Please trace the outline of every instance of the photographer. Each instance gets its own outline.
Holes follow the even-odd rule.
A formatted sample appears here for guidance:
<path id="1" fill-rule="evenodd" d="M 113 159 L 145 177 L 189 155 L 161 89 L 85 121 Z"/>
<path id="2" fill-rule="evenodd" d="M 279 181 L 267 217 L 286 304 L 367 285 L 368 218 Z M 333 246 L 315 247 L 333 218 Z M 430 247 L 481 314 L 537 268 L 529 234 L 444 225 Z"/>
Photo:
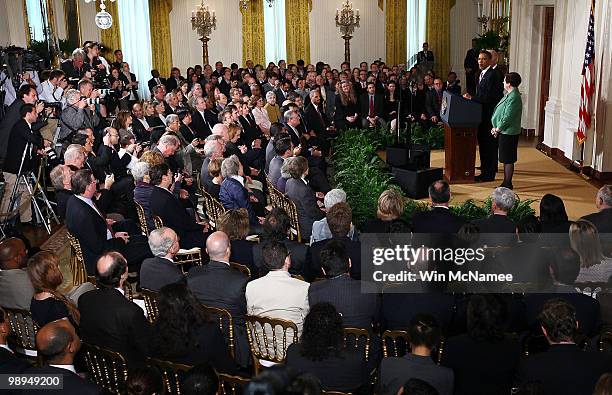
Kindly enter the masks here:
<path id="1" fill-rule="evenodd" d="M 61 70 L 65 72 L 65 77 L 69 79 L 75 79 L 79 80 L 87 76 L 87 74 L 90 70 L 89 65 L 84 62 L 86 56 L 84 51 L 80 48 L 76 48 L 72 53 L 72 60 L 67 60 L 61 63 Z M 76 84 L 72 87 L 76 88 Z"/>
<path id="2" fill-rule="evenodd" d="M 94 90 L 92 95 L 93 86 L 91 82 L 87 80 L 81 80 L 79 83 L 80 90 L 70 89 L 66 94 L 66 106 L 63 111 L 60 119 L 61 127 L 58 140 L 64 145 L 69 144 L 72 137 L 79 129 L 88 129 L 92 131 L 99 125 L 100 119 L 95 110 L 95 104 L 90 100 L 88 100 L 89 96 L 96 99 L 98 95 Z"/>
<path id="3" fill-rule="evenodd" d="M 36 164 L 37 155 L 44 156 L 44 148 L 51 146 L 50 141 L 44 140 L 38 131 L 32 129 L 38 118 L 38 112 L 34 104 L 23 104 L 20 109 L 20 120 L 15 123 L 10 133 L 8 140 L 8 144 L 11 148 L 7 153 L 4 163 L 5 190 L 2 199 L 0 210 L 3 213 L 8 213 L 10 209 L 9 205 L 13 189 L 19 175 L 32 171 Z M 30 202 L 30 196 L 22 196 L 20 207 L 21 221 L 28 222 L 32 220 Z M 25 185 L 20 184 L 16 193 L 21 194 L 26 190 Z"/>
<path id="4" fill-rule="evenodd" d="M 39 102 L 36 90 L 33 86 L 26 84 L 19 88 L 17 94 L 17 98 L 7 109 L 5 116 L 0 124 L 0 168 L 5 158 L 7 151 L 9 136 L 14 125 L 21 119 L 20 112 L 21 107 L 25 104 L 31 104 L 35 106 L 37 114 L 43 113 L 44 108 L 44 104 Z M 45 122 L 37 121 L 32 124 L 32 130 L 37 131 L 41 129 L 45 124 Z"/>
<path id="5" fill-rule="evenodd" d="M 127 80 L 120 72 L 120 70 L 116 68 L 112 68 L 111 73 L 107 80 L 111 91 L 105 95 L 108 113 L 112 114 L 119 107 L 120 110 L 129 109 L 129 99 L 130 93 Z"/>
<path id="6" fill-rule="evenodd" d="M 64 72 L 60 70 L 51 70 L 48 75 L 48 78 L 38 86 L 37 91 L 40 100 L 45 102 L 45 108 L 49 108 L 52 119 L 48 119 L 47 124 L 44 128 L 41 129 L 41 135 L 46 139 L 53 141 L 53 136 L 57 128 L 58 121 L 57 119 L 61 114 L 62 104 L 66 102 L 63 96 L 65 90 L 68 85 Z"/>

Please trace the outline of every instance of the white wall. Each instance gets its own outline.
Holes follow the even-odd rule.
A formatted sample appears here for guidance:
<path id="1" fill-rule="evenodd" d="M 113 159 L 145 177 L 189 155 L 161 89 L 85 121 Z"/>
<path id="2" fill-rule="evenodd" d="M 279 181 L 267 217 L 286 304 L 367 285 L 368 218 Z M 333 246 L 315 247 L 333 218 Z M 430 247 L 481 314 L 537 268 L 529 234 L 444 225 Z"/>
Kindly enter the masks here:
<path id="1" fill-rule="evenodd" d="M 6 0 L 0 0 L 0 46 L 8 46 L 10 43 L 10 38 L 11 34 L 9 25 L 8 21 L 8 17 L 6 9 Z"/>
<path id="2" fill-rule="evenodd" d="M 217 29 L 210 35 L 209 48 L 209 59 L 211 63 L 219 60 L 228 65 L 234 62 L 242 65 L 242 15 L 239 8 L 239 2 L 234 0 L 207 0 L 206 3 L 210 9 L 216 11 Z M 179 67 L 184 75 L 187 67 L 202 63 L 202 44 L 196 32 L 191 28 L 191 12 L 201 2 L 197 0 L 174 0 L 170 18 L 173 65 Z"/>
<path id="3" fill-rule="evenodd" d="M 574 160 L 581 158 L 581 147 L 577 144 L 576 135 L 580 100 L 581 74 L 584 55 L 590 2 L 569 2 L 562 0 L 514 0 L 511 42 L 511 69 L 518 71 L 522 75 L 524 83 L 521 87 L 524 105 L 522 127 L 537 129 L 538 124 L 540 95 L 543 10 L 543 6 L 555 6 L 551 71 L 551 79 L 549 99 L 545 106 L 544 133 L 544 145 L 562 150 L 567 158 Z M 599 94 L 595 99 L 593 123 L 596 129 L 588 131 L 584 149 L 584 165 L 601 172 L 612 172 L 612 136 L 604 132 L 612 130 L 612 117 L 606 116 L 612 109 L 612 88 L 610 81 L 612 62 L 610 51 L 612 44 L 611 28 L 612 0 L 600 0 L 597 5 L 595 25 L 596 29 L 596 75 Z"/>
<path id="4" fill-rule="evenodd" d="M 336 10 L 340 5 L 340 1 L 318 0 L 313 0 L 313 6 L 310 15 L 310 45 L 311 63 L 321 60 L 338 69 L 344 60 L 344 43 L 339 30 L 335 25 L 335 16 Z M 351 42 L 351 66 L 353 67 L 363 61 L 371 62 L 376 59 L 385 59 L 385 16 L 384 11 L 379 9 L 377 0 L 352 0 L 353 7 L 360 10 L 360 27 L 356 29 Z"/>
<path id="5" fill-rule="evenodd" d="M 97 13 L 95 5 L 95 2 L 87 3 L 83 1 L 79 1 L 79 17 L 80 21 L 81 33 L 81 37 L 83 42 L 88 41 L 100 41 L 100 29 L 96 26 L 95 21 L 95 16 Z M 118 23 L 118 21 L 113 21 L 113 23 Z"/>
<path id="6" fill-rule="evenodd" d="M 476 19 L 478 13 L 477 0 L 456 0 L 455 5 L 451 8 L 450 13 L 451 26 L 450 27 L 451 46 L 450 63 L 451 69 L 457 73 L 460 80 L 462 89 L 466 90 L 466 80 L 464 66 L 464 61 L 467 50 L 471 48 L 471 40 L 480 33 L 479 25 Z"/>

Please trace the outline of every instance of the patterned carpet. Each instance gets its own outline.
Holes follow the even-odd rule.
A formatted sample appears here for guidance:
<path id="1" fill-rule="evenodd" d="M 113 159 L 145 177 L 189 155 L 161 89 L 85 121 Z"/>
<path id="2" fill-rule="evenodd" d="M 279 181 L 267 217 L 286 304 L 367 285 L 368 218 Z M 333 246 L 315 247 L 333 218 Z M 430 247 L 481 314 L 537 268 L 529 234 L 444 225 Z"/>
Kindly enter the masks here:
<path id="1" fill-rule="evenodd" d="M 71 253 L 70 244 L 67 235 L 67 230 L 65 226 L 63 226 L 54 232 L 46 242 L 42 244 L 41 249 L 55 253 L 60 258 L 60 270 L 63 275 L 64 281 L 60 287 L 60 291 L 65 292 L 73 288 L 72 279 L 72 273 L 70 269 L 70 263 Z"/>

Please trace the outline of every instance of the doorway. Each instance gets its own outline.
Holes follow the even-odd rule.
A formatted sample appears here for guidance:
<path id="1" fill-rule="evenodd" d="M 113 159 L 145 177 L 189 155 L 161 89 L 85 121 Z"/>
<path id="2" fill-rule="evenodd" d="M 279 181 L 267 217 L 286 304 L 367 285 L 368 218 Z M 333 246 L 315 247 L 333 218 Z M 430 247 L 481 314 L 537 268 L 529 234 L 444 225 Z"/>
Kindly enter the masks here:
<path id="1" fill-rule="evenodd" d="M 550 79 L 551 69 L 552 40 L 553 36 L 554 18 L 554 7 L 545 7 L 543 15 L 543 37 L 542 62 L 541 71 L 540 94 L 539 110 L 538 129 L 538 143 L 542 142 L 544 138 L 545 105 L 549 98 Z"/>

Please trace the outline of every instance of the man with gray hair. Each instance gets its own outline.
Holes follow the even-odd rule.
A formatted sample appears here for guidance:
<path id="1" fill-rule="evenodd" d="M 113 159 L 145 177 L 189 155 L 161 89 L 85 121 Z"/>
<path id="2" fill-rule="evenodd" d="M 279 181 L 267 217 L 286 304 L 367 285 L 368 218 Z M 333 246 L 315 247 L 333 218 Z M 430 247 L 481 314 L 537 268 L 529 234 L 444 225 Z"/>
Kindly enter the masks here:
<path id="1" fill-rule="evenodd" d="M 83 167 L 86 157 L 85 152 L 84 154 L 83 146 L 79 144 L 70 144 L 66 149 L 64 153 L 64 164 L 68 166 L 68 165 L 76 167 L 77 169 L 81 169 Z"/>
<path id="2" fill-rule="evenodd" d="M 148 241 L 149 246 L 154 257 L 146 259 L 142 263 L 140 271 L 140 286 L 154 291 L 159 291 L 163 286 L 181 281 L 185 281 L 183 274 L 173 260 L 174 257 L 179 250 L 179 239 L 177 235 L 171 228 L 166 227 L 162 227 L 152 231 L 149 236 Z"/>
<path id="3" fill-rule="evenodd" d="M 332 234 L 327 222 L 327 218 L 324 218 L 313 223 L 312 232 L 310 242 L 311 246 L 315 242 L 332 238 Z M 346 193 L 344 190 L 336 188 L 331 190 L 325 195 L 324 200 L 325 210 L 327 211 L 336 204 L 342 202 L 346 202 Z M 356 232 L 353 224 L 352 223 L 347 237 L 353 240 L 356 240 Z"/>
<path id="4" fill-rule="evenodd" d="M 93 127 L 99 123 L 99 119 L 95 113 L 95 111 L 86 111 L 87 104 L 87 100 L 81 97 L 80 91 L 76 89 L 69 89 L 66 93 L 66 106 L 63 110 L 60 119 L 61 126 L 58 138 L 60 142 L 70 140 L 70 136 L 77 133 L 81 129 L 93 129 Z"/>
<path id="5" fill-rule="evenodd" d="M 585 216 L 581 218 L 592 222 L 596 227 L 602 238 L 606 238 L 606 240 L 610 240 L 612 237 L 612 185 L 604 185 L 599 190 L 596 196 L 595 205 L 599 211 Z"/>
<path id="6" fill-rule="evenodd" d="M 213 126 L 212 133 L 214 135 L 220 135 L 225 143 L 229 142 L 229 126 L 223 123 L 218 123 Z"/>
<path id="7" fill-rule="evenodd" d="M 212 178 L 208 171 L 208 167 L 212 159 L 219 158 L 223 158 L 224 144 L 223 139 L 220 135 L 212 134 L 205 139 L 204 152 L 205 157 L 202 164 L 200 175 L 201 184 L 206 190 L 212 182 Z"/>
<path id="8" fill-rule="evenodd" d="M 166 115 L 175 114 L 178 109 L 179 102 L 178 98 L 175 93 L 171 92 L 170 92 L 166 94 L 164 99 L 166 111 Z"/>
<path id="9" fill-rule="evenodd" d="M 473 224 L 478 227 L 480 234 L 480 239 L 482 243 L 491 246 L 499 245 L 510 246 L 516 242 L 516 225 L 508 216 L 508 214 L 516 203 L 516 194 L 511 190 L 504 187 L 498 187 L 491 193 L 491 215 L 486 218 L 473 221 Z"/>

